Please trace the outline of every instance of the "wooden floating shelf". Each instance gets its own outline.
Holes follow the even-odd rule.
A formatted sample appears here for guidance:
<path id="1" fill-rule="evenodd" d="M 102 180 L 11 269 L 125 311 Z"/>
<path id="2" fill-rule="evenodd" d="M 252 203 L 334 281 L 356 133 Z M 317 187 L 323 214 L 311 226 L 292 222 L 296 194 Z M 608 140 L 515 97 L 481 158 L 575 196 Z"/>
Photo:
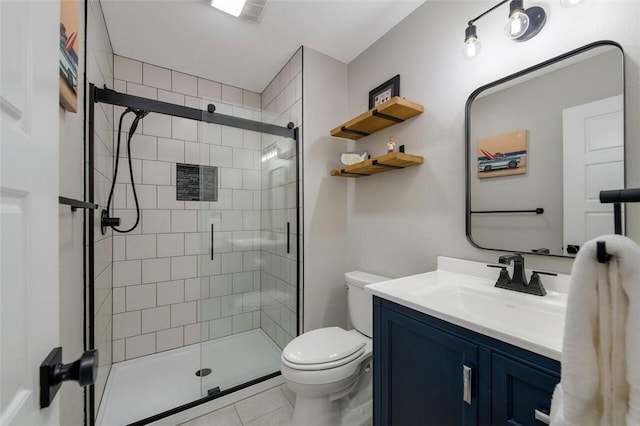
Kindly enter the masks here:
<path id="1" fill-rule="evenodd" d="M 423 157 L 399 152 L 393 152 L 350 165 L 336 168 L 330 172 L 331 176 L 346 177 L 356 178 L 389 171 L 418 165 L 424 162 Z"/>
<path id="2" fill-rule="evenodd" d="M 421 105 L 397 96 L 362 114 L 331 130 L 331 136 L 351 139 L 356 140 L 369 135 L 385 128 L 404 121 L 419 114 L 423 113 L 424 107 Z"/>

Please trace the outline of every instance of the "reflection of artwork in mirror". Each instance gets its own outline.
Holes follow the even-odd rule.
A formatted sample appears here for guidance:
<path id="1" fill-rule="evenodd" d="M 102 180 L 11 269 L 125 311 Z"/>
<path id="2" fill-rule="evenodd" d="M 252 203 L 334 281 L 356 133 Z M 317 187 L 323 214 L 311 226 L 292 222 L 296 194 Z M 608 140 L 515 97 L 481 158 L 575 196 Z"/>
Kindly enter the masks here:
<path id="1" fill-rule="evenodd" d="M 517 131 L 478 139 L 477 160 L 478 158 L 478 178 L 484 178 L 504 176 L 522 174 L 526 174 L 527 160 L 527 130 L 523 129 Z"/>
<path id="2" fill-rule="evenodd" d="M 613 42 L 596 42 L 479 88 L 469 98 L 467 105 L 466 128 L 467 237 L 474 246 L 487 249 L 527 253 L 544 252 L 556 256 L 573 256 L 584 242 L 601 235 L 614 232 L 613 206 L 599 202 L 599 191 L 624 188 L 624 70 L 622 48 Z M 488 156 L 481 149 L 492 155 L 498 152 L 506 155 L 518 149 L 476 145 L 489 136 L 508 134 L 516 129 L 526 129 L 526 154 L 513 170 L 506 169 L 483 171 L 479 170 L 479 158 Z M 526 165 L 526 175 L 512 175 L 510 171 L 518 171 Z M 504 174 L 499 178 L 482 178 L 498 172 Z M 484 214 L 470 214 L 474 211 L 492 211 Z M 538 207 L 543 213 L 533 213 Z"/>

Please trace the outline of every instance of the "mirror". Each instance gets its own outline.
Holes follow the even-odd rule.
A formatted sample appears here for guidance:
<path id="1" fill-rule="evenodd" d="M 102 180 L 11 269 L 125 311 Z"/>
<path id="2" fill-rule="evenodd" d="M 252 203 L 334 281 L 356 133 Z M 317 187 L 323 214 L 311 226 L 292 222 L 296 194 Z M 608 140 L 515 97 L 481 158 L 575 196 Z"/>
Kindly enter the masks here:
<path id="1" fill-rule="evenodd" d="M 613 206 L 599 203 L 599 190 L 624 189 L 624 61 L 622 48 L 616 42 L 596 42 L 478 88 L 468 99 L 466 109 L 466 230 L 470 244 L 483 249 L 573 257 L 584 242 L 599 235 L 613 233 Z"/>

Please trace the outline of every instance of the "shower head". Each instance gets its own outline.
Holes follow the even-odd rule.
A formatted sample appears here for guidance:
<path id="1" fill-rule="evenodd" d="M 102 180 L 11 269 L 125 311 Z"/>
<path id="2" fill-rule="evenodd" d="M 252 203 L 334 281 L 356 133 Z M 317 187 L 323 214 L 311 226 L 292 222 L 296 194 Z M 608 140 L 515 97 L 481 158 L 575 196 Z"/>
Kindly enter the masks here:
<path id="1" fill-rule="evenodd" d="M 149 114 L 149 111 L 147 111 L 140 109 L 133 109 L 133 111 L 136 115 L 138 117 L 141 119 L 145 117 L 145 116 Z"/>
<path id="2" fill-rule="evenodd" d="M 128 108 L 126 112 L 125 113 L 129 112 L 133 112 L 136 116 L 133 121 L 130 128 L 129 133 L 130 136 L 134 134 L 136 130 L 140 120 L 146 116 L 149 112 L 141 109 L 133 108 Z"/>

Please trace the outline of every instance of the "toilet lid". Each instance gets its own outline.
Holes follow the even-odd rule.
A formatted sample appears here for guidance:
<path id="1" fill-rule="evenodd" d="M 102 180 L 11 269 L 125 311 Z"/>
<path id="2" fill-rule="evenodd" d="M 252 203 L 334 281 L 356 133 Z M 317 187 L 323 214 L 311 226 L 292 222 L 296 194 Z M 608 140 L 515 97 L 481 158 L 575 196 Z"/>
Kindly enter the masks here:
<path id="1" fill-rule="evenodd" d="M 364 351 L 365 342 L 354 333 L 350 333 L 338 327 L 329 327 L 327 328 L 317 329 L 303 334 L 292 340 L 285 348 L 283 352 L 283 358 L 291 363 L 296 364 L 308 365 L 330 363 L 347 358 L 351 359 L 351 355 Z"/>

